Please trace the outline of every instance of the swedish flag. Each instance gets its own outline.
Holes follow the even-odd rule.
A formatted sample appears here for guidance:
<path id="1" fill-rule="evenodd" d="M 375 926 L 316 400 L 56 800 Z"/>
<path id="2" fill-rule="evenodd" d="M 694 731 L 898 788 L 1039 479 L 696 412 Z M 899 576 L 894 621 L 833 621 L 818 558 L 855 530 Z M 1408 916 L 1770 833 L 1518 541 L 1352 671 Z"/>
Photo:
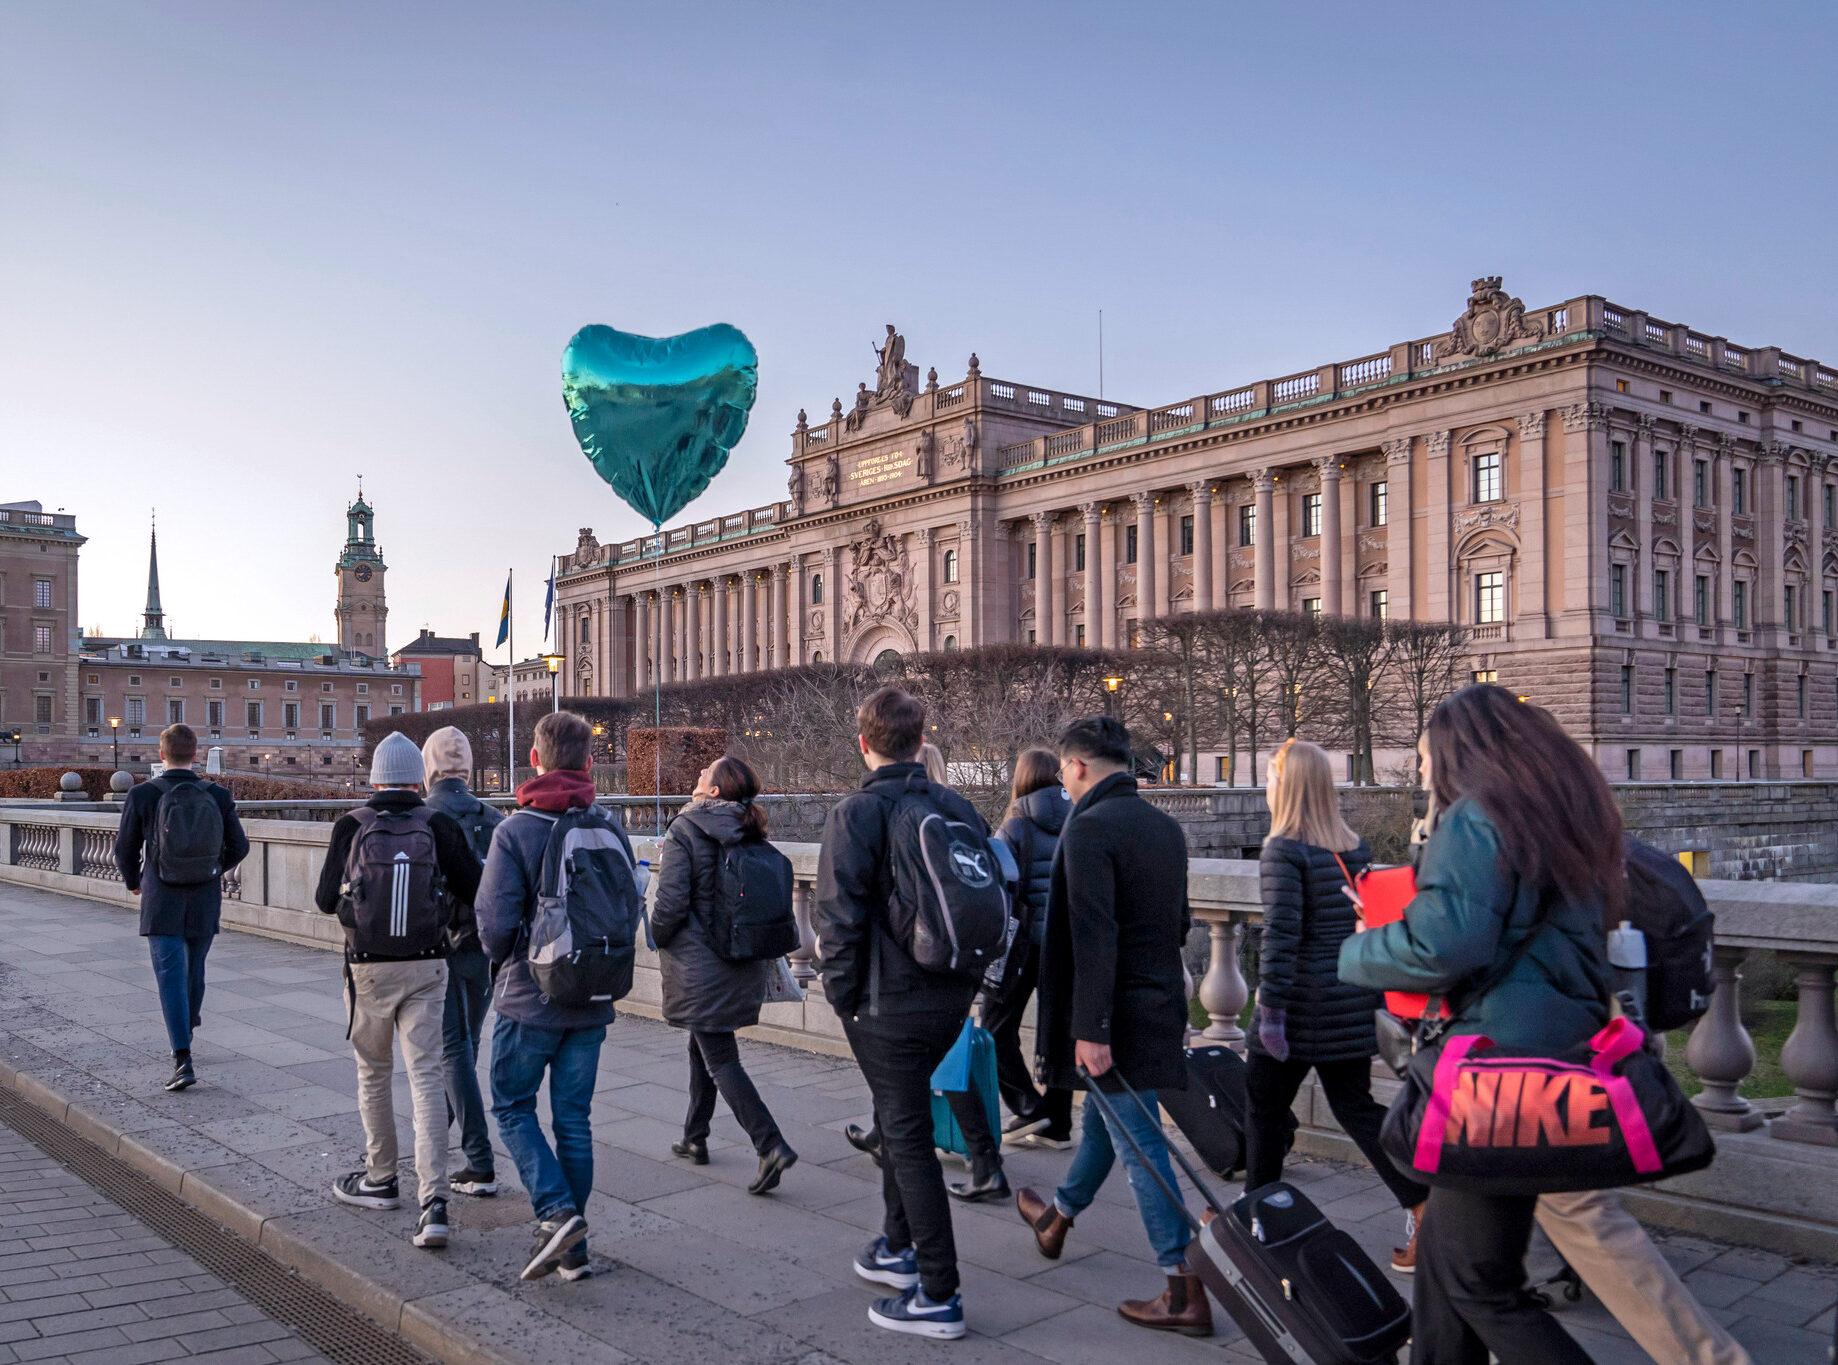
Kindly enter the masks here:
<path id="1" fill-rule="evenodd" d="M 496 644 L 502 647 L 506 642 L 509 635 L 511 619 L 511 596 L 512 580 L 508 572 L 501 610 Z"/>

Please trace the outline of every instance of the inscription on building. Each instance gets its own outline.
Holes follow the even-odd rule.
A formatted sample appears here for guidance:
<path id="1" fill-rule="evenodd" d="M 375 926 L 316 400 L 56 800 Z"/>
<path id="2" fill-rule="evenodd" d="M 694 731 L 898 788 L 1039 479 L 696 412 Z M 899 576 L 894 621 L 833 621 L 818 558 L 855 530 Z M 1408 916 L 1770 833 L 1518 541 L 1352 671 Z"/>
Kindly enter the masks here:
<path id="1" fill-rule="evenodd" d="M 851 486 L 856 489 L 868 489 L 905 478 L 912 470 L 912 456 L 903 450 L 864 456 L 855 463 L 849 475 Z"/>

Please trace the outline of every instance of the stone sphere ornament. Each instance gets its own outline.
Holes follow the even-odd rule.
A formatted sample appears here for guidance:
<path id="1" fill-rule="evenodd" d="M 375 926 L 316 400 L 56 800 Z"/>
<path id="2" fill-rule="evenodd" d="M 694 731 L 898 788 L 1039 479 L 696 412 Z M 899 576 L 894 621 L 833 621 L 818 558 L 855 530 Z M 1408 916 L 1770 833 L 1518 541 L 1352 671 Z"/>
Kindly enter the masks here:
<path id="1" fill-rule="evenodd" d="M 602 479 L 648 523 L 658 528 L 704 491 L 744 432 L 757 390 L 757 352 L 744 334 L 728 324 L 717 324 L 670 337 L 652 338 L 596 324 L 579 329 L 562 358 L 563 397 L 579 445 Z"/>

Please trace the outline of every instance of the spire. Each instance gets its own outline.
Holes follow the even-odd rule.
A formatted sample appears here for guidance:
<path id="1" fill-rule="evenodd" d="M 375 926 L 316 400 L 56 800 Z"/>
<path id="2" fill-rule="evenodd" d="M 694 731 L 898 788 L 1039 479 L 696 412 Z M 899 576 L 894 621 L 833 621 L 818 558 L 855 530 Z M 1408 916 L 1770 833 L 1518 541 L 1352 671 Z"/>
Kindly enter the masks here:
<path id="1" fill-rule="evenodd" d="M 160 596 L 157 554 L 157 519 L 155 515 L 150 535 L 150 548 L 147 599 L 140 639 L 163 640 L 167 638 L 163 622 L 163 612 Z"/>

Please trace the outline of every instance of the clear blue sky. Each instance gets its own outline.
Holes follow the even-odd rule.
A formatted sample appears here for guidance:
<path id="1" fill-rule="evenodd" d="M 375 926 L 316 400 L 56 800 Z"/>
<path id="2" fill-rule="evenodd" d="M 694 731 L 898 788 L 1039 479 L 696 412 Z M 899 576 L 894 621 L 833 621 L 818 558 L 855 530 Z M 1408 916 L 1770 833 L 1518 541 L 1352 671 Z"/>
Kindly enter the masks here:
<path id="1" fill-rule="evenodd" d="M 333 566 L 356 473 L 364 474 L 390 564 L 391 637 L 490 629 L 508 563 L 531 585 L 583 524 L 614 540 L 639 528 L 576 450 L 559 398 L 558 354 L 587 321 L 661 335 L 724 319 L 749 332 L 763 360 L 749 435 L 691 516 L 782 498 L 790 427 L 871 376 L 870 344 L 890 319 L 907 334 L 909 359 L 955 378 L 974 347 L 989 374 L 1075 390 L 1096 387 L 1095 313 L 1105 310 L 1108 395 L 1148 405 L 1365 352 L 1447 326 L 1474 275 L 1497 272 L 1532 306 L 1588 291 L 1741 341 L 1838 362 L 1834 59 L 1838 5 L 1808 4 L 798 4 L 12 3 L 0 10 L 0 494 L 72 509 L 84 531 L 82 623 L 129 631 L 142 603 L 147 508 L 161 509 L 165 603 L 177 631 L 280 639 L 332 634 Z M 541 602 L 521 594 L 519 642 L 535 646 Z"/>

